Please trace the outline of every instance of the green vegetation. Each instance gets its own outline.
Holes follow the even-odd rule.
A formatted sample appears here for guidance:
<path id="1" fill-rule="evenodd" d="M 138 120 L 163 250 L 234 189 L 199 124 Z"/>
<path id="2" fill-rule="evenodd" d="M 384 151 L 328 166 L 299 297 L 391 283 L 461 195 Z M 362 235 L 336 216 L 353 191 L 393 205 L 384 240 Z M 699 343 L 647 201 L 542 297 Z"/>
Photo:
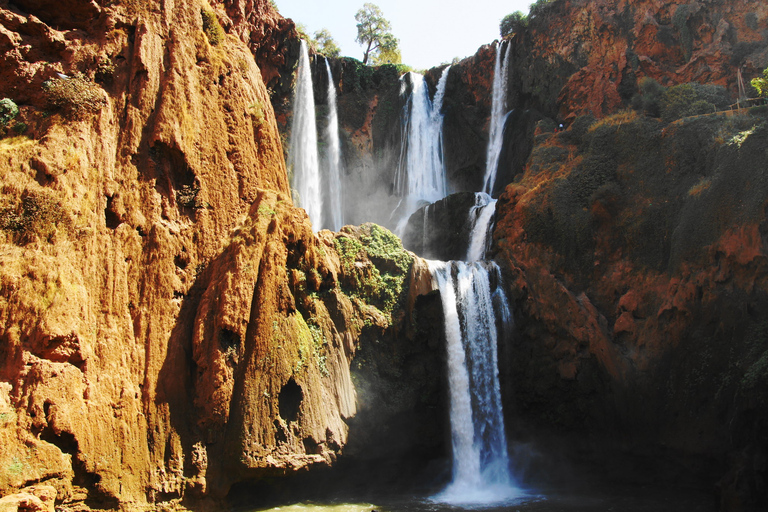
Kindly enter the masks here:
<path id="1" fill-rule="evenodd" d="M 727 106 L 730 102 L 727 90 L 720 86 L 693 82 L 665 88 L 652 79 L 647 77 L 640 81 L 639 93 L 632 98 L 632 107 L 652 117 L 660 117 L 667 123 L 686 117 L 712 113 Z"/>
<path id="2" fill-rule="evenodd" d="M 383 15 L 383 13 L 377 5 L 370 3 L 365 3 L 363 7 L 357 11 L 355 18 L 357 22 L 357 27 L 358 33 L 356 39 L 357 42 L 365 47 L 363 60 L 363 64 L 367 65 L 370 57 L 375 57 L 382 53 L 389 55 L 398 50 L 399 40 L 391 34 L 391 24 Z M 394 65 L 398 62 L 392 62 Z"/>
<path id="3" fill-rule="evenodd" d="M 18 459 L 19 458 L 14 457 L 12 461 L 7 468 L 7 472 L 12 475 L 19 475 L 23 473 L 25 469 L 26 464 Z"/>
<path id="4" fill-rule="evenodd" d="M 340 49 L 331 34 L 329 30 L 324 28 L 315 32 L 314 37 L 313 45 L 317 52 L 329 58 L 338 58 L 340 55 Z"/>
<path id="5" fill-rule="evenodd" d="M 0 127 L 4 127 L 19 114 L 19 110 L 17 105 L 11 99 L 7 98 L 3 98 L 0 102 Z"/>
<path id="6" fill-rule="evenodd" d="M 335 238 L 334 243 L 336 251 L 339 255 L 341 260 L 342 266 L 346 267 L 353 265 L 363 248 L 362 244 L 358 240 L 344 236 Z"/>
<path id="7" fill-rule="evenodd" d="M 45 81 L 42 85 L 47 97 L 49 107 L 53 110 L 59 109 L 71 114 L 78 115 L 89 112 L 98 112 L 106 103 L 106 99 L 101 88 L 80 74 L 70 78 L 53 78 Z"/>
<path id="8" fill-rule="evenodd" d="M 225 33 L 219 22 L 215 13 L 211 10 L 203 8 L 201 11 L 203 29 L 211 45 L 214 46 L 218 45 L 225 38 Z"/>
<path id="9" fill-rule="evenodd" d="M 552 4 L 557 0 L 536 0 L 536 2 L 530 5 L 529 12 L 529 17 L 538 16 L 542 14 L 546 11 L 550 4 Z"/>
<path id="10" fill-rule="evenodd" d="M 392 262 L 399 273 L 405 275 L 413 262 L 412 256 L 403 248 L 401 240 L 390 231 L 376 224 L 368 223 L 363 226 L 369 233 L 361 238 L 368 255 L 375 264 L 377 259 L 383 262 Z"/>
<path id="11" fill-rule="evenodd" d="M 759 95 L 764 96 L 768 96 L 768 67 L 763 72 L 761 77 L 757 77 L 751 80 L 751 85 L 758 91 Z"/>
<path id="12" fill-rule="evenodd" d="M 20 245 L 27 244 L 38 238 L 48 240 L 54 235 L 59 227 L 69 228 L 71 220 L 60 204 L 59 200 L 53 192 L 47 190 L 33 191 L 27 190 L 21 195 L 21 200 L 16 203 L 0 205 L 0 229 L 12 233 L 14 242 Z"/>
<path id="13" fill-rule="evenodd" d="M 519 11 L 515 11 L 502 19 L 500 23 L 500 34 L 502 38 L 525 29 L 528 25 L 529 20 L 528 16 Z"/>
<path id="14" fill-rule="evenodd" d="M 367 223 L 361 226 L 362 233 L 359 241 L 344 234 L 337 237 L 334 242 L 341 261 L 343 274 L 342 285 L 346 293 L 363 300 L 381 310 L 385 315 L 390 315 L 402 297 L 404 283 L 413 260 L 409 253 L 403 248 L 400 240 L 388 230 L 372 223 Z M 372 264 L 366 264 L 366 255 Z"/>

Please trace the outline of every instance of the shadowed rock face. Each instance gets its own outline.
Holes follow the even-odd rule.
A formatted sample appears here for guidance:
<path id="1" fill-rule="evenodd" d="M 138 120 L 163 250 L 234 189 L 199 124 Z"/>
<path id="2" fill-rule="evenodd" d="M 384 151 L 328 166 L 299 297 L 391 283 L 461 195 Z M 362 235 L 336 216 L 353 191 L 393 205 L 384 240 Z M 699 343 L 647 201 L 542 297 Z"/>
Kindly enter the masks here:
<path id="1" fill-rule="evenodd" d="M 469 244 L 469 238 L 472 226 L 469 217 L 469 211 L 475 204 L 475 194 L 470 192 L 463 192 L 450 195 L 444 199 L 416 211 L 409 220 L 403 238 L 404 246 L 427 259 L 447 260 L 465 260 Z"/>
<path id="2" fill-rule="evenodd" d="M 706 482 L 715 490 L 722 510 L 749 510 L 766 499 L 764 459 L 768 446 L 752 429 L 765 427 L 768 417 L 757 405 L 768 397 L 768 375 L 764 368 L 768 283 L 765 279 L 768 183 L 762 177 L 765 164 L 766 122 L 764 117 L 706 117 L 662 126 L 659 120 L 621 114 L 598 122 L 584 132 L 539 133 L 524 176 L 500 196 L 493 244 L 497 261 L 503 262 L 516 306 L 518 341 L 503 348 L 501 357 L 512 438 L 541 440 L 543 446 L 561 446 L 562 452 L 609 466 L 625 459 L 612 473 L 634 480 L 644 478 L 642 468 L 655 467 L 660 479 Z"/>

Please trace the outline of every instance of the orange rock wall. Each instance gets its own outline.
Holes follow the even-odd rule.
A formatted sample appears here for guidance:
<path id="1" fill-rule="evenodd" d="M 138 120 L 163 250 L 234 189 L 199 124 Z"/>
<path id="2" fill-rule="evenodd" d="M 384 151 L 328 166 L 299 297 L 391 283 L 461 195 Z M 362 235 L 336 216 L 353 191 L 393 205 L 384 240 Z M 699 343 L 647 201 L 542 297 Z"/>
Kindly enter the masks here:
<path id="1" fill-rule="evenodd" d="M 0 138 L 0 443 L 0 494 L 37 482 L 55 485 L 58 505 L 143 508 L 149 503 L 222 498 L 233 483 L 331 463 L 347 441 L 348 421 L 358 408 L 349 368 L 363 332 L 389 333 L 393 318 L 340 290 L 339 275 L 344 275 L 332 233 L 313 234 L 307 215 L 292 204 L 280 137 L 265 83 L 287 59 L 277 48 L 293 33 L 292 24 L 278 16 L 267 2 L 96 2 L 72 0 L 54 10 L 52 2 L 0 2 L 0 97 L 12 98 L 22 111 Z M 210 12 L 224 31 L 219 42 L 204 23 L 203 12 Z M 362 251 L 352 255 L 371 276 L 378 271 Z M 421 270 L 405 283 L 423 283 L 429 277 Z"/>

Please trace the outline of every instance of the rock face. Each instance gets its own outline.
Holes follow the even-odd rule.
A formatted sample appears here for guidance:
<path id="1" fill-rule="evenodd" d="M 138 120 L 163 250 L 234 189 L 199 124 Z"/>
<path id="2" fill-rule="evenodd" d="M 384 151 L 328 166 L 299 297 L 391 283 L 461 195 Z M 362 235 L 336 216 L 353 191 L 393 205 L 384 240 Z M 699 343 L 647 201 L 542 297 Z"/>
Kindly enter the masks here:
<path id="1" fill-rule="evenodd" d="M 402 124 L 401 115 L 407 97 L 401 93 L 401 81 L 396 66 L 388 65 L 372 68 L 352 58 L 328 59 L 337 93 L 338 118 L 342 160 L 343 207 L 345 222 L 351 224 L 374 222 L 395 229 L 390 217 L 401 199 L 394 194 L 393 185 L 400 157 Z M 324 128 L 327 124 L 328 102 L 327 94 L 328 82 L 325 56 L 311 55 L 311 62 L 317 121 L 321 134 L 320 160 L 324 162 Z M 281 132 L 286 140 L 290 140 L 292 117 L 292 93 L 276 94 L 272 98 Z M 294 69 L 286 69 L 287 76 L 280 79 L 290 82 Z"/>
<path id="2" fill-rule="evenodd" d="M 446 261 L 466 259 L 472 227 L 470 215 L 470 211 L 476 202 L 474 193 L 466 192 L 460 192 L 449 196 L 433 204 L 424 207 L 416 211 L 409 220 L 403 236 L 403 243 L 405 247 L 417 253 L 427 259 L 434 259 Z"/>
<path id="3" fill-rule="evenodd" d="M 767 42 L 765 31 L 768 11 L 764 3 L 757 0 L 679 2 L 660 0 L 629 1 L 625 0 L 557 0 L 535 9 L 528 29 L 513 37 L 513 66 L 511 90 L 519 97 L 518 102 L 539 110 L 551 117 L 569 119 L 587 112 L 600 117 L 623 107 L 635 92 L 637 83 L 644 77 L 654 78 L 664 86 L 690 82 L 711 83 L 724 86 L 737 93 L 737 68 L 741 68 L 745 76 L 756 76 L 768 63 Z"/>
<path id="4" fill-rule="evenodd" d="M 375 353 L 374 339 L 394 336 L 413 347 L 393 356 L 422 380 L 386 411 L 359 415 L 359 421 L 387 426 L 390 417 L 421 407 L 423 428 L 442 411 L 434 383 L 441 382 L 426 361 L 436 340 L 417 336 L 401 304 L 420 310 L 415 290 L 428 291 L 431 285 L 422 263 L 406 253 L 386 231 L 369 226 L 347 234 L 314 236 L 305 213 L 292 205 L 280 137 L 263 76 L 251 51 L 265 70 L 290 59 L 290 44 L 280 40 L 292 27 L 274 13 L 266 0 L 252 3 L 158 2 L 95 2 L 67 1 L 66 20 L 46 2 L 0 2 L 0 96 L 12 99 L 21 110 L 0 138 L 0 290 L 0 493 L 7 494 L 32 482 L 44 482 L 56 488 L 58 501 L 73 507 L 144 507 L 145 503 L 223 498 L 234 483 L 333 462 L 350 436 L 349 419 L 367 407 L 356 399 L 351 362 L 358 349 Z M 386 374 L 368 387 L 372 397 L 396 378 Z M 361 382 L 377 373 L 359 370 Z M 428 448 L 439 456 L 443 440 Z"/>
<path id="5" fill-rule="evenodd" d="M 523 177 L 500 196 L 494 242 L 496 258 L 505 264 L 517 312 L 519 340 L 503 349 L 502 372 L 506 381 L 508 413 L 518 440 L 535 438 L 550 446 L 559 435 L 582 461 L 585 452 L 608 468 L 619 452 L 634 458 L 636 467 L 651 463 L 667 481 L 701 480 L 717 488 L 720 510 L 754 510 L 768 498 L 763 461 L 768 450 L 763 436 L 754 434 L 768 422 L 763 405 L 768 394 L 765 328 L 768 300 L 766 227 L 767 183 L 763 176 L 767 131 L 765 117 L 711 117 L 679 121 L 665 128 L 659 120 L 621 113 L 597 122 L 587 129 L 540 133 Z M 625 466 L 612 473 L 641 479 Z"/>
<path id="6" fill-rule="evenodd" d="M 528 26 L 509 37 L 510 64 L 507 105 L 512 112 L 505 127 L 505 146 L 514 148 L 514 154 L 502 155 L 494 197 L 522 171 L 530 150 L 535 123 L 544 116 L 568 124 L 580 115 L 587 114 L 602 117 L 628 107 L 643 78 L 652 78 L 664 86 L 695 82 L 716 84 L 727 88 L 735 100 L 738 93 L 738 69 L 747 81 L 768 66 L 768 13 L 763 1 L 755 0 L 680 2 L 665 0 L 555 0 L 541 3 L 533 10 Z M 476 191 L 482 188 L 488 137 L 495 49 L 492 45 L 479 48 L 476 55 L 454 64 L 446 87 L 444 133 L 447 172 L 452 191 Z M 429 72 L 433 81 L 440 75 L 437 69 Z"/>

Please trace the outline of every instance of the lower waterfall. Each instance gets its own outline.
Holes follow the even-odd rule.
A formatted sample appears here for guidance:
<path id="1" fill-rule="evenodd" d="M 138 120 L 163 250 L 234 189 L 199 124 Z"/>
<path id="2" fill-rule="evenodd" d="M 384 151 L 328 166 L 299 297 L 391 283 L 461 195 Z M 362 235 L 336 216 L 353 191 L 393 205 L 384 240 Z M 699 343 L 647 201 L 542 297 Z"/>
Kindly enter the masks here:
<path id="1" fill-rule="evenodd" d="M 430 270 L 442 298 L 446 338 L 449 386 L 453 465 L 452 482 L 433 500 L 457 504 L 482 504 L 505 502 L 523 495 L 512 477 L 507 449 L 498 372 L 498 357 L 497 346 L 499 327 L 510 321 L 509 305 L 500 285 L 500 270 L 494 262 L 447 262 L 429 261 Z"/>

